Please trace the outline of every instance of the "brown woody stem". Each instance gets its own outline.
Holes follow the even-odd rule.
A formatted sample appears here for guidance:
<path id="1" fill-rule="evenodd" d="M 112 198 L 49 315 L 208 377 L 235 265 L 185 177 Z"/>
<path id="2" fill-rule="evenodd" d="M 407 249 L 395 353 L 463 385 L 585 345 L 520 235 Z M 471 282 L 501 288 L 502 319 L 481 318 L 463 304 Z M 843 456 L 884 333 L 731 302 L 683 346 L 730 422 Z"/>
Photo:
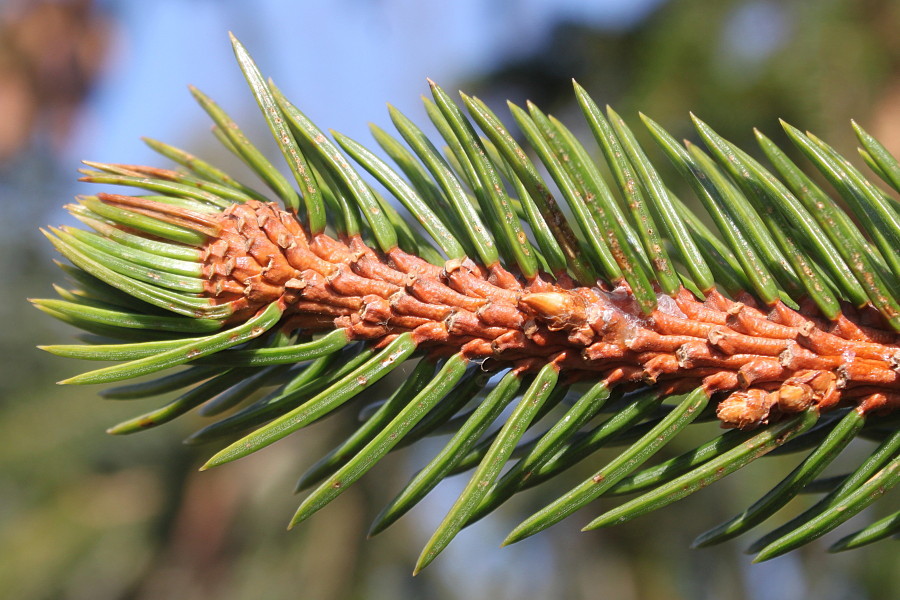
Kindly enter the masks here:
<path id="1" fill-rule="evenodd" d="M 355 338 L 380 344 L 399 333 L 411 331 L 419 345 L 438 356 L 460 351 L 469 359 L 488 359 L 497 367 L 538 368 L 551 359 L 574 380 L 603 377 L 619 384 L 658 383 L 678 390 L 703 385 L 710 392 L 727 392 L 716 412 L 725 427 L 751 428 L 814 405 L 824 410 L 845 401 L 866 412 L 896 410 L 900 393 L 900 351 L 897 334 L 864 322 L 852 308 L 831 322 L 809 309 L 802 314 L 778 302 L 765 313 L 749 296 L 736 303 L 713 290 L 703 303 L 683 288 L 673 299 L 660 294 L 656 311 L 642 316 L 628 287 L 574 287 L 570 279 L 539 276 L 526 283 L 496 264 L 485 269 L 469 260 L 448 261 L 442 269 L 395 248 L 382 257 L 357 237 L 341 241 L 323 234 L 309 236 L 294 216 L 274 205 L 253 201 L 228 208 L 212 223 L 200 218 L 195 225 L 216 234 L 204 249 L 206 292 L 219 303 L 232 303 L 235 321 L 245 320 L 272 301 L 284 302 L 289 323 L 312 330 L 344 328 Z M 106 200 L 144 211 L 155 211 L 155 207 L 109 196 Z M 194 215 L 175 213 L 166 215 L 182 223 L 197 219 Z"/>

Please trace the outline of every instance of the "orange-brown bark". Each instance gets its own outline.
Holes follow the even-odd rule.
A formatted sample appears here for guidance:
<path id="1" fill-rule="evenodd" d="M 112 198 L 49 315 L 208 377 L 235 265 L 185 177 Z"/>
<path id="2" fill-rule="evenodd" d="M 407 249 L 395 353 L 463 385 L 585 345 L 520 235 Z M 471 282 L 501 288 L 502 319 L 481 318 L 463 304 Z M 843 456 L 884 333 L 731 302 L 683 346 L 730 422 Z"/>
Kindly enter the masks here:
<path id="1" fill-rule="evenodd" d="M 411 331 L 419 345 L 441 355 L 459 351 L 472 360 L 490 358 L 495 365 L 541 364 L 552 359 L 574 379 L 605 378 L 620 384 L 655 382 L 675 391 L 702 384 L 711 393 L 728 393 L 718 406 L 718 416 L 726 427 L 752 428 L 784 414 L 795 413 L 814 405 L 824 410 L 845 401 L 867 412 L 896 410 L 900 393 L 900 336 L 861 318 L 852 308 L 831 322 L 809 309 L 799 313 L 780 303 L 764 310 L 748 297 L 737 303 L 713 290 L 702 303 L 684 289 L 674 299 L 660 294 L 658 307 L 651 315 L 641 315 L 626 285 L 615 289 L 575 287 L 568 280 L 552 283 L 540 278 L 525 283 L 497 265 L 485 268 L 468 261 L 451 261 L 442 269 L 395 248 L 383 256 L 368 248 L 358 236 L 341 242 L 323 234 L 309 237 L 294 216 L 274 205 L 252 202 L 233 206 L 217 217 L 217 235 L 206 245 L 204 272 L 210 297 L 235 307 L 234 321 L 245 320 L 273 301 L 285 303 L 288 324 L 314 329 L 345 328 L 353 338 L 380 343 L 401 332 Z"/>

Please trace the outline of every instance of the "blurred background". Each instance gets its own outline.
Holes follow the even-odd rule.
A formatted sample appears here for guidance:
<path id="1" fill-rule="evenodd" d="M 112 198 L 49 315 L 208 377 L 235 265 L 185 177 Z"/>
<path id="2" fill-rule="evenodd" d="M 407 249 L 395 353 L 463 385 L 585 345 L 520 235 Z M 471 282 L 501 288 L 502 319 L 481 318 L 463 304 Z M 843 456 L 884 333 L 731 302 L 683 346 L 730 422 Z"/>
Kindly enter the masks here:
<path id="1" fill-rule="evenodd" d="M 269 76 L 319 125 L 368 141 L 367 122 L 390 126 L 384 103 L 392 103 L 420 123 L 427 122 L 418 97 L 427 92 L 426 77 L 480 96 L 505 115 L 504 99 L 533 100 L 590 139 L 572 102 L 570 80 L 574 77 L 601 103 L 610 103 L 628 119 L 640 109 L 680 136 L 689 136 L 687 112 L 693 111 L 734 142 L 751 149 L 753 125 L 779 140 L 778 117 L 815 132 L 848 156 L 856 156 L 848 119 L 854 118 L 900 155 L 900 4 L 894 0 L 458 0 L 438 3 L 415 0 L 248 1 L 228 0 L 6 0 L 0 3 L 0 283 L 6 301 L 0 305 L 0 597 L 14 599 L 333 599 L 465 598 L 760 599 L 891 599 L 900 597 L 900 557 L 892 541 L 840 556 L 823 553 L 833 536 L 785 557 L 755 566 L 743 552 L 747 538 L 705 551 L 687 549 L 695 535 L 747 506 L 794 464 L 769 459 L 665 511 L 610 530 L 581 534 L 578 527 L 598 511 L 596 506 L 521 544 L 498 550 L 505 533 L 553 493 L 538 489 L 463 532 L 436 562 L 416 578 L 409 576 L 419 550 L 466 481 L 448 480 L 418 508 L 376 539 L 363 539 L 370 521 L 441 441 L 391 457 L 315 518 L 288 534 L 283 529 L 299 500 L 290 493 L 296 477 L 333 445 L 349 425 L 333 418 L 237 463 L 202 474 L 195 471 L 212 449 L 183 447 L 180 442 L 202 419 L 189 416 L 157 430 L 126 438 L 110 438 L 103 429 L 151 407 L 99 399 L 94 388 L 58 388 L 52 383 L 77 372 L 84 366 L 43 354 L 33 345 L 71 341 L 74 331 L 30 308 L 25 298 L 52 295 L 51 282 L 61 280 L 38 226 L 70 222 L 60 206 L 89 187 L 75 183 L 80 159 L 169 166 L 138 140 L 143 135 L 164 140 L 241 173 L 210 134 L 208 122 L 185 89 L 191 82 L 219 101 L 269 152 L 274 149 L 232 56 L 226 33 L 234 30 Z M 552 488 L 584 477 L 590 465 Z"/>

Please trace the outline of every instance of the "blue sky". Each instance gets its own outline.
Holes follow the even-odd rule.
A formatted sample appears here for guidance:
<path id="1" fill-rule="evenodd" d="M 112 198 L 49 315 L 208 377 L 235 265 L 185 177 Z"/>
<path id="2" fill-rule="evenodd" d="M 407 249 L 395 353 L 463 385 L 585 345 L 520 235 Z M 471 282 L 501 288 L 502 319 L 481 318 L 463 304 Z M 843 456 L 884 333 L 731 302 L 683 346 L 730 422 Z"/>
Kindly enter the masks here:
<path id="1" fill-rule="evenodd" d="M 292 2 L 285 0 L 233 1 L 213 0 L 157 0 L 153 2 L 126 2 L 106 2 L 120 22 L 105 75 L 70 148 L 70 161 L 85 158 L 143 163 L 153 160 L 153 154 L 138 141 L 143 134 L 177 144 L 187 143 L 208 123 L 185 89 L 189 83 L 198 86 L 244 123 L 257 117 L 231 52 L 226 33 L 230 29 L 243 41 L 267 75 L 272 76 L 287 95 L 323 128 L 333 128 L 368 143 L 367 122 L 386 123 L 386 101 L 421 121 L 420 95 L 426 92 L 425 77 L 431 77 L 447 88 L 463 76 L 484 71 L 505 58 L 528 53 L 548 35 L 554 22 L 566 18 L 610 28 L 624 28 L 639 20 L 662 0 L 609 0 L 594 2 L 579 0 L 460 0 L 428 3 L 417 0 L 347 0 Z"/>

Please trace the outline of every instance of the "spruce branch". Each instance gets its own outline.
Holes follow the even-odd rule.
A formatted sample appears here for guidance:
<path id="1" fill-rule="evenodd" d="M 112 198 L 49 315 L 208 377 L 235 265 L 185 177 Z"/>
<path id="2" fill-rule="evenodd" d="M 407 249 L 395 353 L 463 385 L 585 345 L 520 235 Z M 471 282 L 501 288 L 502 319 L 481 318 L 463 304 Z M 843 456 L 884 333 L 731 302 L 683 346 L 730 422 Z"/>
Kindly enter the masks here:
<path id="1" fill-rule="evenodd" d="M 760 538 L 752 547 L 762 561 L 819 538 L 883 496 L 897 483 L 900 460 L 900 202 L 822 140 L 784 123 L 789 139 L 835 189 L 836 197 L 819 187 L 766 136 L 756 134 L 771 169 L 691 115 L 704 146 L 678 142 L 651 118 L 640 115 L 651 137 L 694 192 L 714 230 L 674 192 L 630 127 L 611 107 L 604 113 L 577 82 L 574 93 L 597 147 L 580 143 L 564 123 L 533 105 L 509 107 L 520 133 L 511 133 L 482 101 L 463 94 L 459 103 L 432 81 L 426 109 L 441 135 L 446 152 L 396 109 L 388 108 L 402 142 L 376 127 L 372 135 L 398 169 L 356 141 L 333 131 L 333 141 L 261 74 L 245 48 L 232 36 L 236 58 L 297 186 L 280 174 L 220 107 L 196 88 L 191 92 L 215 123 L 215 136 L 263 179 L 278 203 L 190 153 L 154 140 L 144 140 L 180 169 L 86 162 L 83 181 L 146 190 L 146 195 L 97 194 L 67 207 L 87 230 L 65 227 L 44 233 L 71 265 L 60 265 L 73 283 L 55 288 L 60 298 L 33 300 L 39 310 L 91 333 L 83 343 L 41 347 L 62 357 L 119 362 L 66 379 L 65 384 L 106 383 L 153 376 L 102 392 L 108 399 L 147 398 L 178 391 L 174 401 L 109 429 L 119 435 L 157 426 L 192 410 L 214 420 L 186 440 L 193 444 L 233 440 L 205 463 L 204 470 L 247 456 L 355 401 L 365 417 L 356 430 L 310 468 L 296 487 L 314 487 L 290 521 L 297 525 L 332 501 L 390 452 L 431 435 L 448 435 L 447 443 L 378 516 L 369 534 L 386 529 L 453 473 L 471 470 L 470 481 L 424 548 L 415 570 L 425 568 L 459 532 L 524 490 L 546 483 L 603 448 L 618 446 L 617 454 L 589 478 L 518 525 L 503 543 L 516 543 L 603 497 L 639 494 L 591 520 L 586 530 L 620 523 L 673 503 L 768 454 L 800 453 L 796 468 L 745 510 L 696 539 L 697 546 L 719 543 L 758 526 L 801 493 L 825 493 L 812 508 Z M 855 122 L 864 161 L 886 185 L 900 191 L 899 162 Z M 729 430 L 672 459 L 656 458 L 687 428 L 713 419 Z M 895 512 L 837 541 L 831 551 L 847 550 L 897 534 Z M 409 360 L 413 374 L 382 404 L 371 403 L 362 392 Z M 877 444 L 851 474 L 818 478 L 847 445 Z M 591 158 L 600 152 L 612 178 Z M 385 188 L 385 197 L 354 163 Z M 407 223 L 393 199 L 413 216 Z"/>

